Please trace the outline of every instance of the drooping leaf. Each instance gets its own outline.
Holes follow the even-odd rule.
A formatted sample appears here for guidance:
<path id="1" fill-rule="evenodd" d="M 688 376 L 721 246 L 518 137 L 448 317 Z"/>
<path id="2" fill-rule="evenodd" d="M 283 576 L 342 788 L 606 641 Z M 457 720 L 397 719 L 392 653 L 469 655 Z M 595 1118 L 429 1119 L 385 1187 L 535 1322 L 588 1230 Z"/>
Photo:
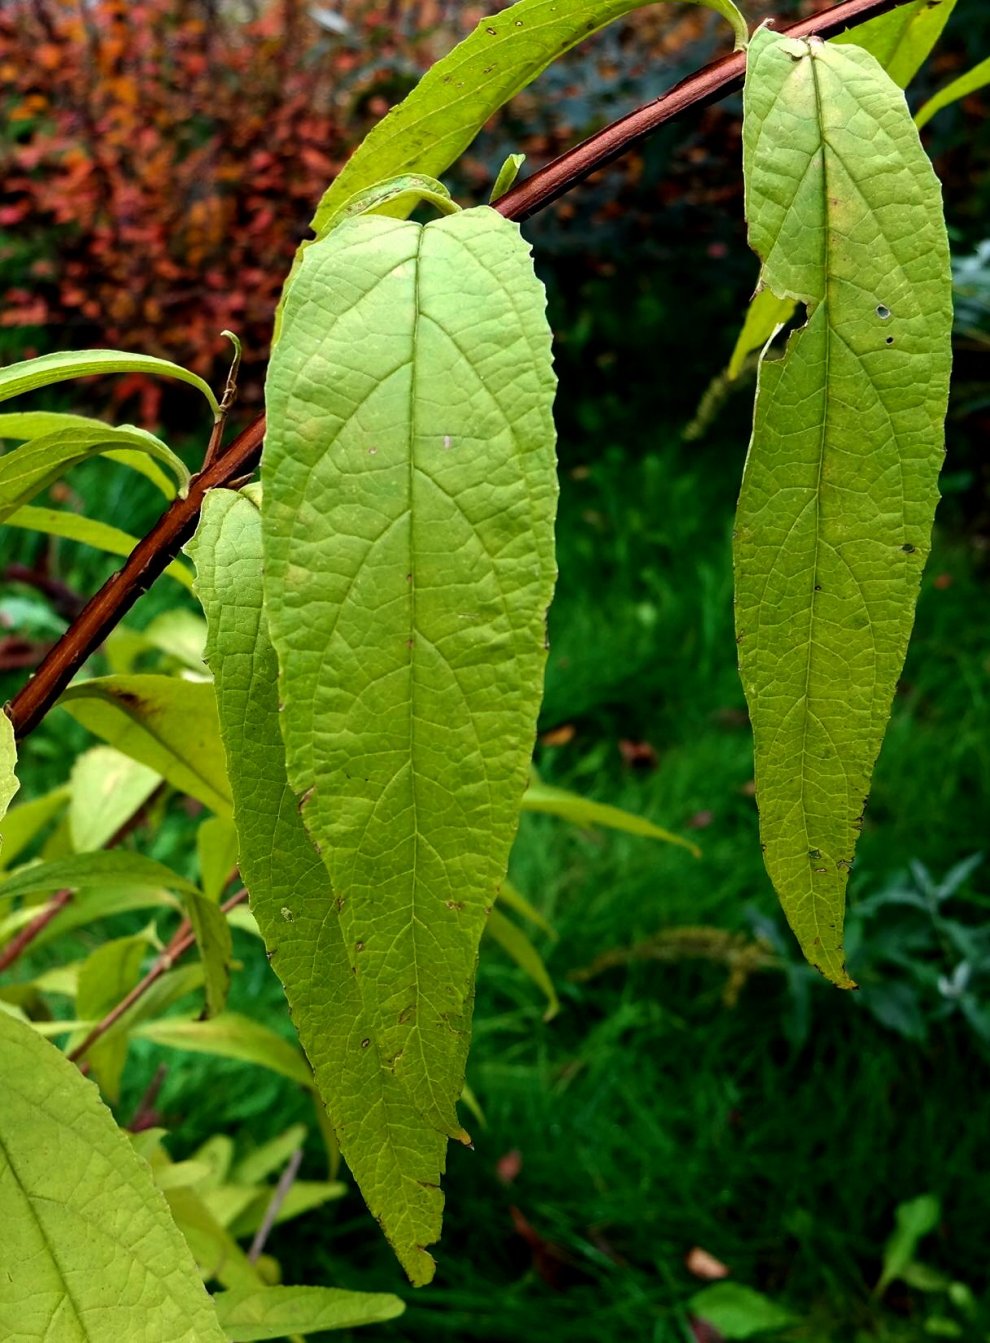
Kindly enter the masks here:
<path id="1" fill-rule="evenodd" d="M 753 435 L 739 506 L 735 544 L 737 627 L 741 670 L 755 732 L 757 793 L 767 868 L 807 957 L 839 985 L 850 985 L 841 953 L 844 894 L 866 796 L 907 646 L 936 503 L 950 362 L 951 278 L 939 188 L 900 93 L 871 56 L 857 48 L 788 40 L 763 29 L 751 43 L 745 107 L 746 192 L 751 244 L 763 260 L 763 283 L 779 296 L 789 295 L 808 304 L 808 324 L 792 338 L 785 357 L 762 366 Z"/>
<path id="2" fill-rule="evenodd" d="M 304 1145 L 307 1135 L 305 1124 L 295 1124 L 277 1137 L 259 1146 L 238 1161 L 232 1172 L 232 1178 L 236 1183 L 246 1185 L 258 1184 L 281 1170 L 296 1151 Z"/>
<path id="3" fill-rule="evenodd" d="M 207 1020 L 189 1020 L 177 1017 L 148 1021 L 135 1028 L 133 1034 L 168 1047 L 234 1059 L 263 1067 L 307 1088 L 313 1086 L 313 1077 L 298 1049 L 275 1032 L 255 1021 L 236 1013 L 228 1012 Z"/>
<path id="4" fill-rule="evenodd" d="M 861 23 L 830 40 L 837 45 L 854 44 L 872 54 L 899 87 L 906 88 L 935 46 L 956 4 L 956 0 L 912 0 L 888 13 Z M 730 361 L 728 378 L 737 379 L 749 355 L 762 349 L 780 327 L 786 326 L 795 313 L 798 304 L 791 298 L 778 298 L 768 289 L 759 289 L 749 305 L 745 322 Z"/>
<path id="5" fill-rule="evenodd" d="M 95 949 L 83 963 L 79 971 L 76 1002 L 77 1016 L 88 1021 L 100 1021 L 122 1000 L 139 980 L 142 964 L 151 944 L 147 933 L 107 941 Z M 98 1040 L 87 1052 L 86 1057 L 94 1077 L 108 1101 L 115 1104 L 119 1100 L 120 1082 L 126 1060 L 128 1045 L 127 1034 L 120 1032 Z M 87 1032 L 82 1031 L 70 1041 L 67 1052 L 79 1044 Z"/>
<path id="6" fill-rule="evenodd" d="M 221 815 L 229 815 L 231 806 L 229 786 L 226 775 L 214 692 L 211 684 L 158 675 L 131 675 L 99 678 L 79 683 L 64 692 L 58 703 L 89 730 L 120 751 L 161 774 L 173 787 L 197 799 Z"/>
<path id="7" fill-rule="evenodd" d="M 143 909 L 159 907 L 171 910 L 179 908 L 179 902 L 163 888 L 139 881 L 122 885 L 106 884 L 80 889 L 58 914 L 32 941 L 32 949 L 38 949 L 54 938 L 75 929 L 112 916 Z M 0 944 L 4 943 L 38 915 L 38 908 L 28 906 L 4 918 L 0 924 Z"/>
<path id="8" fill-rule="evenodd" d="M 371 1027 L 370 1040 L 427 1125 L 463 1141 L 466 1137 L 456 1114 L 468 1045 L 478 944 L 508 861 L 535 736 L 545 660 L 545 615 L 554 583 L 553 526 L 557 488 L 551 411 L 554 387 L 544 296 L 518 228 L 486 206 L 422 225 L 373 217 L 349 220 L 310 248 L 287 300 L 284 333 L 268 369 L 268 431 L 262 470 L 265 604 L 278 659 L 289 779 L 309 832 L 340 895 L 340 927 Z"/>
<path id="9" fill-rule="evenodd" d="M 527 935 L 514 923 L 495 908 L 490 915 L 485 933 L 501 947 L 543 993 L 547 1000 L 547 1008 L 543 1020 L 550 1021 L 559 1013 L 560 1005 L 554 984 L 539 953 Z"/>
<path id="10" fill-rule="evenodd" d="M 185 896 L 184 904 L 193 929 L 199 954 L 203 964 L 207 1014 L 215 1018 L 224 1010 L 230 985 L 233 950 L 231 929 L 224 913 L 215 902 L 200 893 Z"/>
<path id="11" fill-rule="evenodd" d="M 521 0 L 496 16 L 481 20 L 476 30 L 426 73 L 412 93 L 371 131 L 322 198 L 311 225 L 316 235 L 321 235 L 353 195 L 384 180 L 406 173 L 423 173 L 437 178 L 461 155 L 491 116 L 542 73 L 555 59 L 612 22 L 646 5 L 649 0 Z M 748 27 L 731 0 L 696 0 L 724 16 L 734 29 L 737 50 L 745 47 Z"/>
<path id="12" fill-rule="evenodd" d="M 274 1225 L 279 1225 L 346 1196 L 350 1191 L 349 1186 L 340 1182 L 295 1180 L 275 1214 Z M 272 1190 L 269 1186 L 263 1186 L 253 1199 L 231 1222 L 231 1233 L 238 1237 L 253 1236 L 263 1222 L 270 1206 Z"/>
<path id="13" fill-rule="evenodd" d="M 113 429 L 103 421 L 90 417 L 60 412 L 31 411 L 0 413 L 0 440 L 11 438 L 22 442 L 65 431 L 78 433 L 97 432 L 100 436 Z M 176 496 L 177 485 L 141 447 L 141 449 L 119 448 L 107 448 L 100 455 L 117 462 L 145 476 L 170 500 Z M 190 474 L 180 458 L 169 459 L 169 465 L 176 477 L 178 487 L 184 489 L 188 484 Z M 164 443 L 160 446 L 168 451 Z"/>
<path id="14" fill-rule="evenodd" d="M 610 805 L 595 802 L 568 791 L 545 784 L 533 777 L 523 799 L 523 810 L 557 816 L 579 826 L 599 826 L 684 847 L 696 857 L 700 857 L 700 851 L 696 845 L 673 833 L 657 826 L 645 819 Z"/>
<path id="15" fill-rule="evenodd" d="M 899 87 L 906 88 L 913 79 L 939 39 L 956 5 L 956 0 L 912 0 L 884 14 L 857 25 L 831 40 L 837 45 L 852 44 L 865 50 L 875 57 Z"/>
<path id="16" fill-rule="evenodd" d="M 58 813 L 66 803 L 70 792 L 68 786 L 64 785 L 32 801 L 20 804 L 0 818 L 0 871 L 10 867 L 14 861 L 39 833 Z M 0 722 L 0 735 L 5 733 L 4 725 Z M 8 755 L 12 748 L 7 746 Z"/>
<path id="17" fill-rule="evenodd" d="M 330 1288 L 312 1287 L 270 1286 L 265 1288 L 233 1290 L 218 1294 L 214 1299 L 217 1315 L 228 1339 L 235 1343 L 255 1343 L 260 1340 L 281 1339 L 288 1335 L 305 1335 L 324 1330 L 348 1329 L 363 1325 L 386 1322 L 401 1316 L 406 1306 L 396 1296 L 353 1292 Z"/>
<path id="18" fill-rule="evenodd" d="M 278 718 L 277 665 L 263 613 L 261 519 L 256 507 L 244 496 L 218 490 L 209 494 L 192 551 L 197 569 L 197 589 L 209 618 L 208 660 L 214 671 L 240 841 L 239 864 L 276 973 L 283 983 L 295 1023 L 342 1150 L 365 1199 L 414 1283 L 430 1281 L 435 1264 L 425 1248 L 438 1238 L 443 1204 L 439 1183 L 444 1167 L 445 1138 L 422 1123 L 393 1073 L 371 1045 L 371 1026 L 350 966 L 339 925 L 339 912 L 325 867 L 311 846 L 287 779 Z"/>
<path id="19" fill-rule="evenodd" d="M 93 1083 L 27 1026 L 0 1012 L 0 1202 L 3 1208 L 4 1286 L 0 1296 L 0 1336 L 6 1339 L 48 1339 L 62 1343 L 105 1343 L 111 1339 L 142 1343 L 221 1343 L 224 1337 L 192 1261 L 143 1160 L 133 1150 L 101 1102 Z"/>
<path id="20" fill-rule="evenodd" d="M 195 893 L 197 888 L 166 866 L 140 854 L 115 850 L 105 852 L 85 853 L 45 863 L 30 864 L 0 878 L 0 897 L 20 897 L 49 893 L 63 889 L 79 890 L 99 887 L 140 889 L 153 893 L 170 890 L 180 893 Z"/>
<path id="21" fill-rule="evenodd" d="M 128 822 L 138 813 L 161 782 L 161 775 L 110 747 L 97 747 L 77 757 L 70 776 L 71 795 L 68 812 L 69 826 L 73 847 L 77 852 L 90 852 L 100 849 Z"/>
<path id="22" fill-rule="evenodd" d="M 144 430 L 131 426 L 114 427 L 94 422 L 85 428 L 60 430 L 28 441 L 17 448 L 0 456 L 0 523 L 5 520 L 75 465 L 110 449 L 139 449 L 173 468 L 184 484 L 189 475 L 180 460 L 156 437 Z"/>
<path id="23" fill-rule="evenodd" d="M 120 373 L 135 373 L 164 377 L 184 382 L 200 390 L 206 398 L 215 416 L 219 415 L 219 406 L 211 388 L 199 375 L 169 361 L 153 356 L 107 349 L 93 349 L 78 351 L 55 352 L 0 369 L 0 402 L 53 384 L 86 376 Z"/>
<path id="24" fill-rule="evenodd" d="M 129 556 L 138 543 L 138 539 L 130 534 L 103 522 L 70 512 L 27 505 L 22 505 L 3 520 L 3 525 L 75 541 L 116 556 Z M 192 580 L 188 567 L 180 561 L 171 561 L 162 572 L 191 590 Z"/>
<path id="25" fill-rule="evenodd" d="M 951 82 L 940 90 L 921 107 L 915 117 L 915 122 L 920 131 L 938 112 L 990 84 L 990 56 L 970 70 Z"/>
<path id="26" fill-rule="evenodd" d="M 19 787 L 15 772 L 17 755 L 15 734 L 12 723 L 0 705 L 0 823 L 4 820 L 9 806 Z"/>
<path id="27" fill-rule="evenodd" d="M 499 902 L 536 925 L 552 939 L 556 940 L 558 935 L 552 925 L 512 883 L 505 879 L 501 885 L 498 895 Z"/>

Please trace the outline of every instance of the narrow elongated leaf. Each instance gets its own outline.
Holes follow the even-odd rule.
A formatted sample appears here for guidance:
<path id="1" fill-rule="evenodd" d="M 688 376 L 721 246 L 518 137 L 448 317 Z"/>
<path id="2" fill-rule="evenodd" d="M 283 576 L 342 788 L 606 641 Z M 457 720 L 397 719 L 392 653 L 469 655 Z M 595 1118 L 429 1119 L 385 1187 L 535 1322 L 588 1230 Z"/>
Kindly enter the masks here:
<path id="1" fill-rule="evenodd" d="M 381 1323 L 397 1318 L 405 1309 L 403 1302 L 396 1296 L 353 1292 L 330 1288 L 274 1286 L 258 1289 L 239 1289 L 218 1294 L 214 1299 L 217 1315 L 228 1339 L 235 1343 L 256 1343 L 260 1340 L 281 1339 L 290 1334 L 304 1335 L 324 1330 L 348 1329 L 368 1324 Z"/>
<path id="2" fill-rule="evenodd" d="M 120 373 L 139 373 L 151 376 L 160 376 L 184 382 L 200 390 L 206 398 L 215 416 L 219 415 L 219 406 L 210 386 L 198 375 L 167 360 L 147 355 L 104 349 L 93 349 L 84 351 L 56 352 L 25 361 L 0 369 L 0 402 L 60 382 L 86 376 Z"/>
<path id="3" fill-rule="evenodd" d="M 836 45 L 853 44 L 865 50 L 875 57 L 899 87 L 906 88 L 934 48 L 954 10 L 957 0 L 913 0 L 886 13 L 855 26 L 832 40 Z"/>
<path id="4" fill-rule="evenodd" d="M 0 708 L 0 823 L 4 819 L 9 806 L 19 787 L 15 772 L 16 758 L 16 742 L 13 725 L 1 706 Z"/>
<path id="5" fill-rule="evenodd" d="M 162 888 L 136 882 L 118 886 L 110 885 L 80 890 L 58 914 L 32 941 L 32 948 L 36 950 L 54 938 L 72 930 L 115 915 L 148 908 L 178 909 L 179 905 L 177 900 Z M 7 941 L 38 915 L 38 908 L 28 905 L 0 922 L 0 944 Z"/>
<path id="6" fill-rule="evenodd" d="M 86 888 L 140 888 L 152 892 L 170 890 L 182 893 L 196 893 L 197 888 L 166 866 L 142 855 L 115 850 L 107 852 L 86 853 L 63 859 L 29 865 L 0 879 L 0 897 L 21 897 L 52 892 L 62 889 L 80 890 Z"/>
<path id="7" fill-rule="evenodd" d="M 305 1145 L 307 1130 L 305 1124 L 295 1124 L 277 1137 L 259 1146 L 239 1160 L 232 1173 L 232 1179 L 243 1186 L 257 1184 L 280 1172 L 296 1151 Z"/>
<path id="8" fill-rule="evenodd" d="M 211 817 L 200 825 L 197 831 L 197 853 L 199 861 L 201 887 L 209 900 L 219 901 L 237 864 L 238 850 L 238 836 L 233 822 L 222 817 Z"/>
<path id="9" fill-rule="evenodd" d="M 94 421 L 84 427 L 63 429 L 35 438 L 0 456 L 0 522 L 5 520 L 75 465 L 108 450 L 137 449 L 169 465 L 183 485 L 188 481 L 188 473 L 182 463 L 169 448 L 152 434 L 133 426 L 114 427 Z"/>
<path id="10" fill-rule="evenodd" d="M 255 1290 L 264 1286 L 261 1274 L 233 1238 L 211 1213 L 198 1192 L 187 1186 L 176 1186 L 163 1192 L 173 1218 L 195 1260 L 202 1278 L 207 1281 L 215 1279 L 226 1288 Z"/>
<path id="11" fill-rule="evenodd" d="M 500 886 L 498 898 L 499 902 L 536 925 L 552 939 L 557 940 L 558 935 L 550 923 L 512 883 L 505 879 Z"/>
<path id="12" fill-rule="evenodd" d="M 762 366 L 753 436 L 739 504 L 735 544 L 737 626 L 741 672 L 755 732 L 757 793 L 767 868 L 805 953 L 830 979 L 848 986 L 842 951 L 844 894 L 869 785 L 907 645 L 936 505 L 950 362 L 951 278 L 939 188 L 901 94 L 871 56 L 857 48 L 793 41 L 760 29 L 751 45 L 745 105 L 746 192 L 751 244 L 764 261 L 763 281 L 773 292 L 808 304 L 808 324 L 791 339 L 785 358 Z"/>
<path id="13" fill-rule="evenodd" d="M 161 782 L 161 775 L 110 747 L 97 747 L 80 755 L 74 763 L 71 775 L 71 795 L 68 818 L 73 847 L 78 853 L 99 850 L 138 812 Z"/>
<path id="14" fill-rule="evenodd" d="M 4 1285 L 0 1297 L 0 1336 L 9 1340 L 47 1339 L 61 1343 L 106 1343 L 110 1339 L 141 1343 L 221 1343 L 224 1337 L 187 1249 L 153 1183 L 148 1165 L 136 1154 L 99 1099 L 95 1086 L 29 1027 L 0 1012 L 0 1203 L 3 1207 Z"/>
<path id="15" fill-rule="evenodd" d="M 173 787 L 198 799 L 220 815 L 229 815 L 231 804 L 225 768 L 213 686 L 160 675 L 133 675 L 92 679 L 70 687 L 57 702 L 89 730 L 120 751 L 161 774 Z"/>
<path id="16" fill-rule="evenodd" d="M 328 1203 L 345 1197 L 350 1191 L 350 1187 L 340 1182 L 295 1180 L 275 1214 L 274 1225 L 280 1225 Z M 252 1201 L 231 1221 L 231 1233 L 238 1237 L 253 1236 L 264 1221 L 269 1211 L 273 1190 L 268 1186 L 262 1186 Z"/>
<path id="17" fill-rule="evenodd" d="M 176 1017 L 149 1021 L 137 1027 L 133 1033 L 165 1046 L 234 1059 L 264 1067 L 307 1088 L 313 1086 L 313 1077 L 298 1049 L 283 1038 L 254 1020 L 235 1013 L 225 1013 L 208 1020 L 184 1020 Z"/>
<path id="18" fill-rule="evenodd" d="M 276 660 L 263 612 L 261 519 L 256 507 L 245 496 L 217 490 L 208 495 L 193 550 L 197 571 L 197 589 L 209 619 L 208 660 L 214 672 L 240 840 L 239 864 L 274 967 L 283 983 L 295 1023 L 342 1150 L 363 1195 L 413 1282 L 425 1283 L 433 1276 L 434 1263 L 426 1248 L 440 1236 L 445 1138 L 424 1124 L 396 1078 L 371 1043 L 372 1029 L 343 943 L 338 908 L 325 867 L 311 845 L 287 780 L 279 722 Z"/>
<path id="19" fill-rule="evenodd" d="M 830 40 L 837 45 L 855 44 L 873 55 L 899 87 L 906 88 L 934 48 L 956 4 L 956 0 L 912 0 L 912 2 L 850 29 Z M 729 379 L 738 379 L 748 355 L 762 349 L 778 329 L 786 325 L 794 315 L 798 304 L 790 297 L 779 298 L 767 289 L 759 289 L 749 305 L 745 322 L 732 355 L 728 371 Z"/>
<path id="20" fill-rule="evenodd" d="M 232 934 L 226 916 L 216 903 L 198 892 L 194 895 L 187 895 L 184 902 L 204 968 L 207 1014 L 213 1018 L 223 1012 L 230 986 L 231 966 L 233 957 Z"/>
<path id="21" fill-rule="evenodd" d="M 116 556 L 129 556 L 138 543 L 138 539 L 130 534 L 103 522 L 66 511 L 23 505 L 3 520 L 5 526 L 27 530 L 75 541 Z M 180 561 L 171 561 L 163 572 L 191 590 L 192 578 L 187 566 Z"/>
<path id="22" fill-rule="evenodd" d="M 646 819 L 613 806 L 592 801 L 566 790 L 548 785 L 533 777 L 523 799 L 523 810 L 553 815 L 565 819 L 578 826 L 599 826 L 684 847 L 696 857 L 700 857 L 700 851 L 696 845 L 673 833 L 655 825 Z"/>
<path id="23" fill-rule="evenodd" d="M 550 1021 L 559 1013 L 560 1005 L 554 984 L 539 953 L 527 935 L 520 928 L 497 909 L 493 909 L 487 924 L 486 934 L 505 951 L 544 994 L 548 1005 L 544 1017 L 544 1021 Z"/>
<path id="24" fill-rule="evenodd" d="M 546 656 L 545 615 L 554 585 L 553 527 L 557 489 L 551 409 L 554 389 L 544 295 L 518 228 L 486 206 L 422 225 L 373 217 L 349 220 L 309 249 L 287 302 L 283 335 L 269 367 L 263 505 L 266 610 L 278 658 L 289 781 L 341 902 L 339 925 L 372 1027 L 371 1041 L 426 1122 L 451 1138 L 467 1139 L 456 1115 L 469 1039 L 477 947 L 508 862 L 532 751 Z"/>
<path id="25" fill-rule="evenodd" d="M 80 1018 L 90 1021 L 99 1021 L 126 996 L 138 981 L 143 961 L 148 952 L 150 941 L 147 934 L 109 940 L 93 951 L 80 968 L 77 987 L 76 1012 Z M 119 1101 L 120 1083 L 127 1056 L 128 1040 L 126 1033 L 120 1032 L 103 1038 L 89 1048 L 86 1057 L 94 1077 L 110 1103 Z M 82 1041 L 87 1032 L 83 1031 L 72 1038 L 67 1047 L 67 1053 Z"/>
<path id="26" fill-rule="evenodd" d="M 915 124 L 920 129 L 930 121 L 938 112 L 984 87 L 990 83 L 990 56 L 973 68 L 948 84 L 925 103 L 915 116 Z"/>
<path id="27" fill-rule="evenodd" d="M 61 431 L 105 431 L 108 427 L 105 422 L 89 417 L 60 412 L 34 411 L 30 412 L 11 412 L 0 414 L 0 440 L 12 438 L 22 442 Z M 106 449 L 101 455 L 127 466 L 145 476 L 169 499 L 174 498 L 177 492 L 175 484 L 142 449 Z M 189 474 L 182 460 L 176 457 L 169 465 L 178 477 L 179 486 L 183 488 L 188 484 Z"/>
<path id="28" fill-rule="evenodd" d="M 522 0 L 495 16 L 482 20 L 474 32 L 427 72 L 411 94 L 371 131 L 323 197 L 311 225 L 319 237 L 353 195 L 386 179 L 406 173 L 419 173 L 437 177 L 455 161 L 492 115 L 564 53 L 617 19 L 645 6 L 650 0 Z M 724 16 L 734 28 L 737 49 L 746 46 L 747 25 L 731 0 L 696 0 Z"/>

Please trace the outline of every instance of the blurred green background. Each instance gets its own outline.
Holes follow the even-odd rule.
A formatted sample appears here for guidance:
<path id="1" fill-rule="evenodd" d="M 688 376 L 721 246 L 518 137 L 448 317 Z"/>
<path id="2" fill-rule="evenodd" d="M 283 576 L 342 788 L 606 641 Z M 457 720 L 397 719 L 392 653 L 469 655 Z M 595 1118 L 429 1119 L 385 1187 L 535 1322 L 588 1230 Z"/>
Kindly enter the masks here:
<path id="1" fill-rule="evenodd" d="M 511 876 L 556 930 L 537 939 L 563 1003 L 549 1024 L 534 986 L 494 947 L 483 951 L 469 1082 L 483 1113 L 472 1150 L 451 1151 L 437 1284 L 413 1295 L 356 1194 L 278 1230 L 271 1243 L 287 1280 L 400 1292 L 410 1303 L 402 1320 L 364 1332 L 381 1340 L 718 1340 L 688 1309 L 706 1279 L 699 1249 L 792 1314 L 772 1336 L 816 1343 L 990 1337 L 986 1083 L 990 1040 L 990 870 L 983 858 L 990 787 L 990 492 L 990 266 L 988 101 L 976 97 L 941 114 L 924 135 L 942 179 L 960 286 L 956 367 L 942 503 L 910 653 L 877 773 L 850 890 L 850 965 L 861 991 L 842 995 L 801 965 L 760 864 L 749 730 L 734 660 L 730 551 L 732 514 L 748 438 L 752 377 L 699 405 L 727 362 L 757 270 L 742 224 L 738 98 L 675 125 L 526 228 L 548 288 L 560 379 L 560 574 L 537 764 L 545 779 L 635 811 L 698 842 L 701 860 L 680 849 L 524 816 Z M 180 308 L 253 333 L 241 407 L 246 416 L 259 397 L 265 327 L 280 275 L 233 308 L 260 210 L 267 257 L 289 256 L 317 191 L 276 173 L 269 188 L 217 177 L 222 224 L 202 248 L 109 235 L 106 208 L 128 198 L 126 176 L 74 217 L 69 194 L 57 209 L 38 183 L 86 139 L 79 88 L 54 70 L 10 71 L 35 6 L 15 6 L 0 21 L 2 144 L 12 202 L 0 211 L 0 358 L 112 340 L 189 359 L 190 321 L 155 316 L 174 284 Z M 333 162 L 478 8 L 437 4 L 259 7 L 252 11 L 160 0 L 153 12 L 215 39 L 213 61 L 257 43 L 317 102 L 271 113 L 289 175 L 300 121 L 319 113 Z M 712 15 L 657 5 L 570 58 L 490 126 L 451 181 L 463 198 L 482 200 L 506 151 L 526 147 L 532 166 L 722 51 L 726 35 Z M 114 567 L 81 547 L 8 530 L 0 535 L 0 697 L 9 697 L 78 601 Z M 247 1150 L 312 1112 L 294 1086 L 245 1065 L 172 1055 L 158 1106 L 179 1157 L 221 1129 Z M 103 461 L 76 469 L 54 500 L 141 535 L 157 514 L 153 491 Z M 165 430 L 192 466 L 205 437 L 185 396 L 97 387 L 98 406 Z M 978 0 L 961 0 L 941 48 L 910 94 L 913 104 L 990 51 L 990 13 Z M 22 798 L 61 782 L 87 735 L 58 710 L 23 746 Z M 916 1250 L 926 1270 L 874 1293 L 898 1207 L 925 1194 L 938 1200 L 937 1223 Z M 233 1006 L 289 1032 L 284 999 L 257 943 L 239 934 Z M 192 818 L 177 804 L 155 828 L 127 841 L 189 871 Z M 148 246 L 148 291 L 126 311 L 111 311 L 107 287 L 123 283 L 113 249 Z M 133 1047 L 120 1114 L 126 1121 L 162 1057 L 148 1046 Z M 232 129 L 206 104 L 199 147 L 217 138 L 214 164 L 239 163 Z M 185 598 L 163 580 L 129 617 L 136 627 Z M 210 344 L 199 365 L 222 377 L 222 342 Z M 111 59 L 122 81 L 133 49 L 124 35 Z M 168 159 L 141 202 L 168 193 Z M 252 92 L 231 75 L 230 109 Z M 315 1132 L 305 1170 L 321 1167 Z M 94 401 L 45 401 L 93 412 Z M 779 4 L 780 15 L 825 7 Z"/>

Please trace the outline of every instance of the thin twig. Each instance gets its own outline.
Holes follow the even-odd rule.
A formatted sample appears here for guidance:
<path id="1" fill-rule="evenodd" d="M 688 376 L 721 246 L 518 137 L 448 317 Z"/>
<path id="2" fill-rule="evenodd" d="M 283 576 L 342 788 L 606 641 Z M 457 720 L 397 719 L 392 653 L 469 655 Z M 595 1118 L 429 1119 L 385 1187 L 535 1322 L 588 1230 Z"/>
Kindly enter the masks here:
<path id="1" fill-rule="evenodd" d="M 21 931 L 0 953 L 0 972 L 7 971 L 57 915 L 73 899 L 74 891 L 70 889 L 63 889 L 56 894 L 31 922 L 26 925 Z"/>
<path id="2" fill-rule="evenodd" d="M 39 723 L 83 664 L 166 567 L 195 530 L 204 497 L 210 489 L 227 486 L 250 474 L 259 463 L 265 428 L 264 416 L 260 416 L 193 480 L 185 499 L 177 499 L 137 547 L 121 570 L 95 595 L 38 667 L 36 674 L 6 706 L 18 738 L 22 738 Z M 520 222 L 560 198 L 594 172 L 614 160 L 664 124 L 736 92 L 743 84 L 746 54 L 738 52 L 714 62 L 678 84 L 670 92 L 610 126 L 513 188 L 494 207 L 506 217 Z M 829 10 L 780 30 L 793 37 L 832 37 L 850 26 L 898 8 L 909 0 L 844 0 Z"/>
<path id="3" fill-rule="evenodd" d="M 296 1178 L 302 1161 L 303 1151 L 299 1147 L 292 1154 L 273 1192 L 262 1221 L 247 1253 L 248 1260 L 252 1263 L 256 1263 L 262 1252 L 284 1202 Z"/>
<path id="4" fill-rule="evenodd" d="M 221 334 L 229 339 L 234 344 L 234 353 L 223 395 L 218 408 L 214 425 L 204 459 L 203 470 L 211 467 L 221 454 L 223 437 L 230 412 L 236 399 L 238 375 L 242 357 L 242 346 L 238 336 L 225 329 Z"/>
<path id="5" fill-rule="evenodd" d="M 143 979 L 99 1022 L 95 1025 L 81 1043 L 68 1054 L 69 1061 L 78 1062 L 107 1031 L 113 1026 L 146 994 L 153 984 L 175 965 L 195 943 L 195 937 L 187 921 L 183 920 L 172 939 Z M 242 889 L 220 907 L 225 914 L 248 899 L 248 892 Z"/>

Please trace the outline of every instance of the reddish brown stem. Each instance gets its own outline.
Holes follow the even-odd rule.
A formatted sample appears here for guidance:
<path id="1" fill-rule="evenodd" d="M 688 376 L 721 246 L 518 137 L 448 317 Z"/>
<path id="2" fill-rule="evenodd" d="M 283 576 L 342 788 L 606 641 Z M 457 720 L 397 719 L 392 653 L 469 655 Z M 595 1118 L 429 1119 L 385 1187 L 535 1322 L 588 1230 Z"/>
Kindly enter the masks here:
<path id="1" fill-rule="evenodd" d="M 34 676 L 6 707 L 17 737 L 23 737 L 39 723 L 80 668 L 152 582 L 157 579 L 195 529 L 203 499 L 210 488 L 227 486 L 256 469 L 260 456 L 266 422 L 261 415 L 194 479 L 186 498 L 176 500 L 131 555 L 124 567 L 96 594 L 41 663 Z M 504 195 L 494 207 L 507 218 L 521 221 L 549 205 L 600 168 L 608 164 L 663 125 L 740 89 L 745 74 L 745 52 L 737 52 L 713 63 L 682 81 L 670 92 L 620 120 L 539 171 Z M 844 0 L 829 10 L 780 30 L 790 35 L 832 37 L 850 26 L 898 8 L 908 0 Z"/>
<path id="2" fill-rule="evenodd" d="M 168 945 L 142 980 L 100 1021 L 93 1028 L 80 1044 L 69 1053 L 68 1058 L 74 1062 L 80 1060 L 92 1047 L 113 1026 L 145 995 L 155 982 L 171 969 L 196 942 L 188 923 L 185 919 Z M 242 889 L 221 906 L 225 914 L 248 899 L 248 892 Z"/>
<path id="3" fill-rule="evenodd" d="M 0 953 L 0 972 L 5 971 L 14 963 L 66 905 L 72 900 L 74 891 L 66 889 L 58 892 L 30 923 L 25 926 L 21 931 Z"/>

